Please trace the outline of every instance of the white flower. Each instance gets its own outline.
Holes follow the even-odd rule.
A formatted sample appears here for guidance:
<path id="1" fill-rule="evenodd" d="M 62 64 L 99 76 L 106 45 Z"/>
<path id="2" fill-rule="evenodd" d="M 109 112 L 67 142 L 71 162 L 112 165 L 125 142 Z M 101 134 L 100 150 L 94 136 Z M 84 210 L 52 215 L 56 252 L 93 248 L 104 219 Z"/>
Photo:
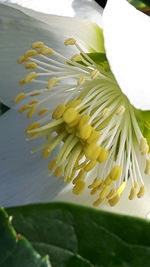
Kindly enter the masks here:
<path id="1" fill-rule="evenodd" d="M 117 83 L 110 69 L 104 54 L 104 50 L 102 32 L 98 26 L 87 21 L 74 19 L 49 16 L 44 18 L 51 26 L 43 23 L 44 16 L 35 15 L 42 21 L 36 21 L 18 11 L 3 7 L 2 21 L 6 20 L 3 13 L 10 11 L 13 18 L 11 25 L 17 21 L 18 16 L 23 16 L 18 28 L 11 30 L 8 38 L 12 38 L 10 34 L 17 40 L 16 50 L 18 54 L 27 44 L 32 43 L 32 48 L 26 51 L 23 56 L 19 58 L 18 63 L 25 63 L 25 68 L 33 70 L 20 81 L 20 85 L 25 85 L 27 89 L 15 96 L 15 103 L 24 102 L 19 108 L 20 113 L 27 112 L 27 117 L 31 118 L 36 114 L 44 117 L 32 122 L 26 129 L 26 133 L 29 139 L 33 140 L 40 137 L 43 141 L 46 136 L 45 141 L 31 152 L 43 151 L 43 157 L 48 158 L 52 152 L 51 160 L 48 166 L 50 171 L 54 171 L 56 177 L 62 174 L 65 181 L 74 185 L 73 192 L 79 195 L 87 186 L 90 190 L 96 207 L 107 200 L 112 207 L 122 198 L 114 210 L 125 213 L 130 213 L 128 206 L 132 207 L 129 201 L 137 196 L 140 198 L 144 195 L 145 189 L 143 177 L 150 174 L 149 143 L 149 129 L 149 113 L 137 109 L 149 109 L 148 96 L 143 95 L 141 100 L 141 80 L 144 85 L 143 92 L 147 92 L 147 81 L 141 69 L 139 74 L 135 64 L 135 51 L 127 44 L 134 38 L 131 34 L 135 33 L 134 39 L 136 40 L 136 32 L 133 26 L 129 31 L 129 25 L 124 25 L 128 12 L 138 21 L 144 24 L 140 46 L 145 43 L 145 39 L 149 45 L 147 35 L 143 33 L 149 26 L 149 18 L 137 11 L 124 0 L 117 1 L 117 13 L 113 9 L 114 0 L 109 0 L 104 15 L 104 33 L 106 50 L 108 59 L 119 85 Z M 54 179 L 47 176 L 41 159 L 36 155 L 24 156 L 28 162 L 22 171 L 26 172 L 24 177 L 11 177 L 15 180 L 6 184 L 3 179 L 2 187 L 4 184 L 3 192 L 16 193 L 12 204 L 19 204 L 18 199 L 24 203 L 35 201 L 49 201 L 59 191 L 57 184 L 62 186 L 61 180 L 55 181 L 57 192 L 54 189 Z M 139 215 L 139 209 L 142 216 L 150 209 L 145 209 L 136 198 L 133 202 L 131 214 Z M 56 199 L 74 201 L 68 186 L 60 193 Z M 9 75 L 15 75 L 16 69 L 11 66 L 10 72 L 5 69 L 4 74 L 8 76 L 7 85 L 10 80 L 12 87 L 14 78 Z M 59 41 L 48 41 L 47 36 L 53 36 L 48 32 L 49 28 Z M 83 196 L 87 204 L 91 198 L 85 189 Z M 9 26 L 8 22 L 3 23 L 2 33 L 6 35 L 5 31 Z M 146 62 L 141 55 L 138 59 L 139 65 Z M 8 96 L 5 90 L 2 94 L 4 100 L 8 101 Z M 17 150 L 16 161 L 22 156 L 23 149 L 19 155 Z M 50 114 L 55 106 L 52 116 L 54 121 L 50 122 Z M 20 197 L 19 192 L 27 197 L 27 201 Z M 6 48 L 10 50 L 12 43 L 7 43 Z M 8 114 L 0 120 L 5 123 Z M 137 88 L 136 95 L 132 94 L 133 88 Z M 63 37 L 65 40 L 66 49 L 63 48 Z M 7 205 L 10 205 L 9 197 L 6 197 Z M 125 14 L 120 16 L 122 6 Z M 138 73 L 139 77 L 135 77 L 134 69 Z M 121 33 L 123 27 L 126 38 Z M 16 113 L 10 110 L 10 116 Z M 39 36 L 35 39 L 36 30 Z M 21 179 L 20 185 L 17 184 L 19 178 Z M 22 117 L 22 125 L 26 120 Z M 11 97 L 13 96 L 16 90 L 13 90 Z M 121 26 L 118 26 L 118 17 Z M 124 53 L 123 46 L 127 47 Z M 4 202 L 4 193 L 1 198 Z M 5 54 L 4 61 L 8 58 Z M 27 25 L 29 31 L 25 31 Z M 60 149 L 54 149 L 61 145 Z M 17 39 L 19 33 L 21 38 Z M 21 166 L 17 168 L 20 172 Z M 25 10 L 28 14 L 30 10 Z M 27 178 L 32 180 L 27 182 Z M 130 200 L 127 199 L 128 194 Z"/>

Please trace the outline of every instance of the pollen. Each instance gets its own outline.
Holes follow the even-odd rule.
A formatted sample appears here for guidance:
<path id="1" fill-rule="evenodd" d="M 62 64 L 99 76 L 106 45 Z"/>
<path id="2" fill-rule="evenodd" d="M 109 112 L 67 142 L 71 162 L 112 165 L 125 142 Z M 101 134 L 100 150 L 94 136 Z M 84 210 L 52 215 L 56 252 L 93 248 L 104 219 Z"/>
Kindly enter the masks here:
<path id="1" fill-rule="evenodd" d="M 106 202 L 113 207 L 121 200 L 123 194 L 127 194 L 126 185 L 130 185 L 128 198 L 133 201 L 136 196 L 139 198 L 143 197 L 146 191 L 143 179 L 145 175 L 150 175 L 150 165 L 149 142 L 146 129 L 148 124 L 144 122 L 144 130 L 143 128 L 142 111 L 138 111 L 132 106 L 127 97 L 123 94 L 112 73 L 107 60 L 98 62 L 92 57 L 90 53 L 85 52 L 79 42 L 73 38 L 67 38 L 64 43 L 65 46 L 74 45 L 78 53 L 67 57 L 61 54 L 43 42 L 39 41 L 32 43 L 30 48 L 17 60 L 19 64 L 24 63 L 25 71 L 30 69 L 35 71 L 26 74 L 25 78 L 20 80 L 20 85 L 26 85 L 25 92 L 21 92 L 15 97 L 14 102 L 19 105 L 19 113 L 25 113 L 28 119 L 33 119 L 25 131 L 28 140 L 38 139 L 42 141 L 39 146 L 33 149 L 32 153 L 40 153 L 44 159 L 52 158 L 48 165 L 48 171 L 50 176 L 60 177 L 64 182 L 69 183 L 73 193 L 79 195 L 83 193 L 86 188 L 89 190 L 89 197 L 95 198 L 93 204 L 96 207 Z M 57 105 L 54 109 L 51 107 L 57 103 Z M 66 51 L 71 48 L 66 47 Z"/>
<path id="2" fill-rule="evenodd" d="M 69 38 L 64 41 L 64 45 L 75 45 L 76 44 L 76 40 L 73 38 Z"/>

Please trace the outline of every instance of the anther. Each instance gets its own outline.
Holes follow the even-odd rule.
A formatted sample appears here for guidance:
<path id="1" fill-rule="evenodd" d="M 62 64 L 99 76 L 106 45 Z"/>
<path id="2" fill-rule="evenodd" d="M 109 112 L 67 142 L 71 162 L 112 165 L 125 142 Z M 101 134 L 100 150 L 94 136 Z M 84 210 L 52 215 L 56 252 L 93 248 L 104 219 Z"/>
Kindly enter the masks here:
<path id="1" fill-rule="evenodd" d="M 105 118 L 106 117 L 110 114 L 110 109 L 109 108 L 105 108 L 102 112 L 102 116 Z"/>
<path id="2" fill-rule="evenodd" d="M 20 57 L 19 57 L 17 61 L 19 65 L 20 64 L 21 64 L 30 60 L 30 59 L 31 58 L 22 56 Z"/>
<path id="3" fill-rule="evenodd" d="M 42 47 L 42 48 L 38 50 L 39 54 L 46 55 L 50 55 L 54 54 L 54 50 L 46 46 Z"/>
<path id="4" fill-rule="evenodd" d="M 142 155 L 144 155 L 148 153 L 149 151 L 149 146 L 148 146 L 146 138 L 141 138 L 140 143 L 140 147 L 139 148 L 141 152 Z"/>
<path id="5" fill-rule="evenodd" d="M 69 38 L 64 41 L 64 45 L 75 45 L 76 44 L 76 40 L 73 38 Z"/>
<path id="6" fill-rule="evenodd" d="M 25 52 L 24 57 L 27 58 L 29 57 L 38 55 L 37 51 L 35 50 L 29 50 Z"/>
<path id="7" fill-rule="evenodd" d="M 100 136 L 100 133 L 97 131 L 93 129 L 92 128 L 92 132 L 90 136 L 87 140 L 87 142 L 88 144 L 95 143 L 99 140 Z"/>
<path id="8" fill-rule="evenodd" d="M 42 108 L 38 113 L 39 116 L 41 116 L 45 114 L 48 110 L 47 108 Z"/>
<path id="9" fill-rule="evenodd" d="M 138 198 L 142 198 L 143 197 L 145 192 L 145 188 L 143 184 L 140 188 L 140 189 L 137 195 Z"/>
<path id="10" fill-rule="evenodd" d="M 55 177 L 58 177 L 62 175 L 62 166 L 58 166 L 55 171 L 54 174 Z"/>
<path id="11" fill-rule="evenodd" d="M 111 198 L 116 194 L 116 190 L 113 188 L 112 188 L 106 197 L 107 199 Z"/>
<path id="12" fill-rule="evenodd" d="M 77 81 L 77 85 L 83 85 L 85 83 L 86 77 L 84 76 L 80 76 L 79 80 Z"/>
<path id="13" fill-rule="evenodd" d="M 66 106 L 62 104 L 59 104 L 55 109 L 52 114 L 52 118 L 58 120 L 56 119 L 60 119 L 61 118 L 63 114 L 66 109 Z"/>
<path id="14" fill-rule="evenodd" d="M 101 163 L 106 161 L 108 157 L 109 151 L 105 149 L 101 148 L 100 153 L 97 159 L 98 162 Z"/>
<path id="15" fill-rule="evenodd" d="M 84 140 L 87 140 L 90 136 L 92 132 L 92 126 L 89 124 L 83 124 L 81 128 L 80 126 L 79 133 L 80 137 Z"/>
<path id="16" fill-rule="evenodd" d="M 90 171 L 96 166 L 97 162 L 95 161 L 90 161 L 84 168 L 85 171 L 88 172 Z"/>
<path id="17" fill-rule="evenodd" d="M 82 61 L 82 56 L 79 54 L 75 54 L 71 59 L 71 61 L 79 62 Z"/>
<path id="18" fill-rule="evenodd" d="M 37 77 L 37 73 L 35 72 L 30 72 L 30 73 L 26 75 L 25 80 L 24 78 L 25 83 L 29 83 L 30 82 Z"/>
<path id="19" fill-rule="evenodd" d="M 26 94 L 22 93 L 18 94 L 14 99 L 14 103 L 18 103 L 22 101 L 26 96 Z"/>
<path id="20" fill-rule="evenodd" d="M 89 145 L 86 145 L 84 149 L 85 155 L 87 158 L 87 159 L 92 160 L 97 160 L 98 157 L 100 153 L 101 149 L 101 147 L 95 145 L 97 144 L 93 143 Z"/>
<path id="21" fill-rule="evenodd" d="M 28 63 L 25 65 L 26 70 L 27 69 L 34 69 L 38 68 L 38 65 L 36 63 L 32 62 Z"/>
<path id="22" fill-rule="evenodd" d="M 51 171 L 53 171 L 54 167 L 55 168 L 57 160 L 57 158 L 53 158 L 53 160 L 51 160 L 48 166 L 48 169 Z"/>
<path id="23" fill-rule="evenodd" d="M 78 195 L 82 193 L 85 187 L 85 181 L 83 180 L 81 180 L 77 182 L 73 188 L 73 193 L 77 195 Z"/>
<path id="24" fill-rule="evenodd" d="M 145 172 L 144 170 L 145 174 L 150 174 L 150 159 L 148 159 L 147 158 L 146 163 Z"/>
<path id="25" fill-rule="evenodd" d="M 56 77 L 51 78 L 48 82 L 47 87 L 47 89 L 50 89 L 58 83 L 58 78 Z"/>
<path id="26" fill-rule="evenodd" d="M 73 108 L 68 108 L 63 114 L 63 120 L 67 123 L 71 123 L 72 122 L 77 118 L 78 114 L 77 110 L 76 110 Z"/>
<path id="27" fill-rule="evenodd" d="M 134 198 L 136 195 L 136 188 L 134 187 L 132 187 L 130 193 L 129 198 L 130 200 L 134 199 Z"/>
<path id="28" fill-rule="evenodd" d="M 115 196 L 108 200 L 108 203 L 111 205 L 109 206 L 114 206 L 119 202 L 120 198 L 120 197 L 117 193 Z"/>
<path id="29" fill-rule="evenodd" d="M 122 171 L 121 167 L 119 166 L 114 166 L 109 175 L 111 180 L 115 181 L 119 179 L 121 177 Z"/>
<path id="30" fill-rule="evenodd" d="M 32 47 L 33 49 L 40 48 L 44 47 L 44 43 L 39 41 L 35 42 L 32 43 Z"/>
<path id="31" fill-rule="evenodd" d="M 38 107 L 38 105 L 33 105 L 35 106 L 32 106 L 27 114 L 27 118 L 30 118 L 28 119 L 32 118 L 36 111 Z"/>

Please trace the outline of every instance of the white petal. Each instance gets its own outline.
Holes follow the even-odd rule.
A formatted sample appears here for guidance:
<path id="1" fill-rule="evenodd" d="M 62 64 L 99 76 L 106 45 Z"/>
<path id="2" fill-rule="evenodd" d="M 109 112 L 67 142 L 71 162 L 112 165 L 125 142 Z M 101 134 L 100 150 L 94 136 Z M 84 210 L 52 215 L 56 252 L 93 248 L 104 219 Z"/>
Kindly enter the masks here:
<path id="1" fill-rule="evenodd" d="M 25 73 L 22 66 L 18 65 L 16 61 L 19 56 L 23 54 L 26 50 L 30 49 L 31 43 L 38 40 L 43 41 L 50 46 L 56 50 L 70 57 L 72 55 L 76 52 L 76 49 L 72 47 L 64 47 L 63 43 L 65 39 L 69 37 L 73 37 L 80 41 L 82 45 L 88 48 L 88 49 L 92 48 L 102 52 L 103 46 L 101 40 L 101 33 L 98 26 L 87 21 L 86 20 L 69 18 L 67 17 L 62 17 L 51 15 L 48 16 L 48 21 L 45 23 L 32 18 L 22 12 L 10 7 L 0 4 L 0 19 L 1 23 L 0 32 L 1 39 L 0 46 L 0 74 L 0 85 L 1 83 L 0 91 L 0 95 L 1 99 L 6 105 L 11 106 L 13 105 L 12 99 L 18 92 L 19 87 L 18 82 L 20 79 L 24 77 Z M 37 17 L 40 15 L 36 11 Z"/>
<path id="2" fill-rule="evenodd" d="M 30 142 L 25 140 L 24 131 L 29 122 L 14 110 L 6 112 L 3 116 L 0 117 L 1 132 L 0 145 L 1 150 L 0 155 L 0 168 L 1 172 L 0 177 L 0 206 L 8 206 L 21 205 L 34 202 L 46 202 L 52 200 L 54 197 L 65 185 L 61 179 L 55 179 L 52 177 L 48 176 L 48 172 L 47 165 L 49 161 L 41 158 L 40 153 L 31 154 L 30 151 L 37 146 L 37 142 Z"/>
<path id="3" fill-rule="evenodd" d="M 150 213 L 150 193 L 149 195 L 150 182 L 149 177 L 145 177 L 145 178 L 144 182 L 147 190 L 143 198 L 141 199 L 136 198 L 132 200 L 129 200 L 128 198 L 130 191 L 131 186 L 127 184 L 127 187 L 122 195 L 120 200 L 118 204 L 114 207 L 110 207 L 108 203 L 102 203 L 97 209 L 103 210 L 116 213 L 133 216 L 144 218 L 146 218 L 148 213 Z M 98 195 L 91 196 L 89 190 L 85 190 L 85 192 L 78 196 L 73 194 L 71 189 L 71 185 L 70 187 L 66 187 L 61 191 L 59 193 L 54 199 L 53 201 L 69 202 L 81 205 L 93 207 L 92 204 L 98 197 Z"/>
<path id="4" fill-rule="evenodd" d="M 52 14 L 64 16 L 75 17 L 73 16 L 84 18 L 86 18 L 100 25 L 101 25 L 101 16 L 103 9 L 93 0 L 54 0 L 56 1 L 50 0 L 28 0 L 24 1 L 18 0 L 4 0 L 3 2 L 5 3 L 16 4 L 20 6 L 21 7 L 32 9 L 35 11 L 41 12 L 47 14 Z M 33 15 L 34 17 L 34 12 Z"/>
<path id="5" fill-rule="evenodd" d="M 150 55 L 149 51 L 150 47 L 150 19 L 148 16 L 137 10 L 130 4 L 125 0 L 108 0 L 105 10 L 103 14 L 103 22 L 105 45 L 107 56 L 114 74 L 122 90 L 127 96 L 132 104 L 138 109 L 149 110 L 150 108 L 150 88 L 149 84 L 150 62 Z"/>

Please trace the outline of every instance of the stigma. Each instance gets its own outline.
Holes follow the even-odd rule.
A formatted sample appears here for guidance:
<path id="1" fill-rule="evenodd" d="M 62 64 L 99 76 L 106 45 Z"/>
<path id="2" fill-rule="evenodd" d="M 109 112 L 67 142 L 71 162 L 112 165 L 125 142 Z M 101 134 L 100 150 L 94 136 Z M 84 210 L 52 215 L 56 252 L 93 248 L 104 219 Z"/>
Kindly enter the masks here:
<path id="1" fill-rule="evenodd" d="M 87 188 L 89 191 L 95 207 L 106 201 L 110 206 L 116 205 L 129 184 L 130 188 L 129 199 L 140 198 L 144 195 L 145 191 L 143 176 L 150 174 L 150 167 L 149 146 L 147 141 L 140 128 L 136 115 L 136 111 L 127 98 L 122 92 L 111 71 L 107 60 L 98 62 L 98 63 L 87 53 L 82 48 L 80 44 L 73 38 L 68 38 L 64 43 L 66 50 L 73 46 L 76 50 L 75 54 L 68 58 L 39 41 L 33 43 L 31 49 L 27 50 L 18 60 L 19 64 L 24 64 L 26 70 L 31 70 L 24 78 L 20 80 L 20 85 L 28 87 L 28 83 L 32 83 L 32 90 L 27 88 L 15 97 L 14 102 L 19 105 L 23 102 L 19 109 L 19 113 L 26 113 L 27 118 L 31 119 L 34 115 L 37 119 L 29 125 L 26 130 L 27 139 L 32 140 L 38 138 L 43 139 L 43 144 L 33 150 L 32 153 L 41 152 L 42 157 L 49 160 L 48 167 L 49 174 L 64 180 L 64 182 L 71 184 L 73 194 L 80 195 Z M 64 99 L 52 110 L 51 105 L 58 97 Z M 55 152 L 56 157 L 52 159 L 52 152 Z M 141 166 L 142 161 L 145 165 Z"/>

